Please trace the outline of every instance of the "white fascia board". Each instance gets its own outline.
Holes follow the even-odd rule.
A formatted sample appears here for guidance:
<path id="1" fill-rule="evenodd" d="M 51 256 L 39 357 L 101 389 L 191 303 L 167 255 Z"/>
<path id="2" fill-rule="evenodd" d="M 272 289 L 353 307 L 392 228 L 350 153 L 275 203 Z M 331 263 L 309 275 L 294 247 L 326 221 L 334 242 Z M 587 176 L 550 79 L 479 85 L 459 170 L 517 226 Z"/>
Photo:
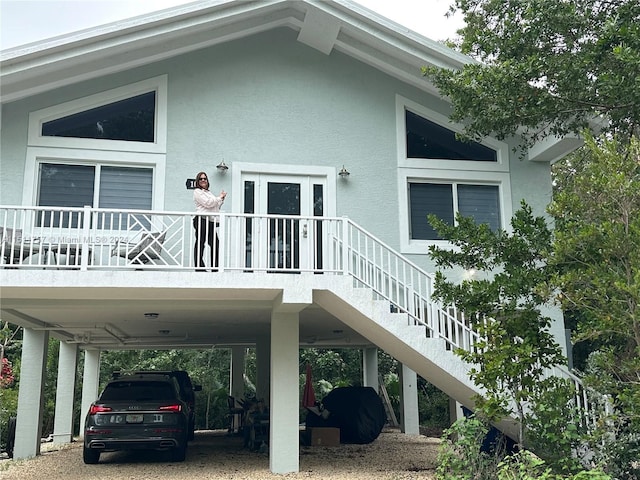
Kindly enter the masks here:
<path id="1" fill-rule="evenodd" d="M 246 36 L 280 26 L 286 26 L 301 32 L 299 40 L 327 53 L 340 44 L 344 52 L 413 85 L 433 93 L 438 93 L 421 77 L 420 68 L 426 64 L 457 68 L 474 60 L 409 30 L 353 2 L 342 0 L 327 1 L 307 0 L 263 0 L 256 2 L 205 0 L 85 30 L 1 52 L 0 57 L 1 64 L 0 81 L 3 86 L 2 103 L 9 102 L 67 84 L 101 76 Z"/>
<path id="2" fill-rule="evenodd" d="M 584 141 L 579 137 L 575 135 L 568 135 L 561 138 L 554 136 L 550 136 L 538 142 L 528 150 L 528 159 L 531 161 L 555 163 L 583 145 Z"/>

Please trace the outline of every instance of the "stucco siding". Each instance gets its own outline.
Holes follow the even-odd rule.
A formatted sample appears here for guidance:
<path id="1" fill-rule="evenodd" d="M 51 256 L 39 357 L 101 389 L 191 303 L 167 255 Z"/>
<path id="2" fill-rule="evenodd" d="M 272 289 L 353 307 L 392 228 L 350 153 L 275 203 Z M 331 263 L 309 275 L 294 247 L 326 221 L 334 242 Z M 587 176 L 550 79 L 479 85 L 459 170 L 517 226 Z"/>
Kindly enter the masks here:
<path id="1" fill-rule="evenodd" d="M 278 29 L 83 83 L 5 105 L 2 115 L 2 204 L 21 203 L 29 112 L 161 75 L 167 75 L 167 140 L 163 210 L 189 211 L 193 209 L 191 193 L 185 189 L 185 181 L 202 169 L 210 174 L 213 190 L 226 189 L 231 197 L 243 193 L 232 191 L 231 174 L 219 174 L 214 167 L 223 159 L 233 171 L 235 162 L 281 165 L 333 167 L 337 171 L 344 165 L 351 173 L 347 181 L 334 177 L 336 197 L 326 200 L 334 203 L 337 216 L 348 216 L 392 247 L 400 250 L 398 214 L 399 210 L 398 151 L 396 100 L 397 94 L 444 116 L 448 113 L 445 102 L 336 51 L 327 56 L 297 41 L 295 31 Z M 520 159 L 517 154 L 510 153 L 509 168 L 512 193 L 510 203 L 513 210 L 517 210 L 521 198 L 525 198 L 541 214 L 550 199 L 549 165 Z M 426 253 L 410 256 L 421 266 L 432 269 Z"/>

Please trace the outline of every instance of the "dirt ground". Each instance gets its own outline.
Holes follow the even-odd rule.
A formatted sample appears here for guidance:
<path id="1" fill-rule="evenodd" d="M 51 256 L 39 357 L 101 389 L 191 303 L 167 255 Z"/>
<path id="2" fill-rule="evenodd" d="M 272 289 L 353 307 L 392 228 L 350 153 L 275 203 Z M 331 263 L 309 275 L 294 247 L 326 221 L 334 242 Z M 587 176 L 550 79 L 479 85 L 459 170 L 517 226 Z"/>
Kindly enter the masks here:
<path id="1" fill-rule="evenodd" d="M 280 475 L 270 473 L 268 453 L 251 451 L 243 446 L 243 439 L 238 436 L 229 436 L 225 430 L 197 431 L 195 441 L 190 442 L 185 462 L 171 462 L 167 452 L 115 452 L 102 454 L 98 465 L 84 465 L 82 458 L 82 442 L 76 442 L 64 445 L 43 444 L 42 455 L 31 459 L 18 461 L 5 459 L 0 461 L 0 479 L 5 480 L 144 480 L 160 479 L 167 480 L 246 480 L 301 479 L 403 480 L 412 479 L 433 479 L 440 439 L 421 435 L 410 436 L 401 433 L 396 429 L 385 429 L 373 443 L 361 445 L 345 444 L 333 447 L 300 447 L 299 472 Z"/>

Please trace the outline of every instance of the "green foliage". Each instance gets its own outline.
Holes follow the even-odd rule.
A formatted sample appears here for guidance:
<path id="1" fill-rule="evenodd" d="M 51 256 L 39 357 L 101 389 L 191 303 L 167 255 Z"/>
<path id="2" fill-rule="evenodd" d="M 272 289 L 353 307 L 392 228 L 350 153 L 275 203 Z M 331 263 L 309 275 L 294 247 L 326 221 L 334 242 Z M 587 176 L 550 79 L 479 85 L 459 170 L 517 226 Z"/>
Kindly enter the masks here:
<path id="1" fill-rule="evenodd" d="M 567 362 L 549 330 L 551 319 L 541 314 L 541 308 L 553 299 L 548 285 L 553 272 L 546 263 L 551 247 L 551 234 L 543 218 L 533 216 L 531 208 L 524 203 L 511 220 L 512 234 L 502 230 L 494 232 L 485 224 L 476 225 L 472 218 L 457 216 L 455 225 L 449 225 L 432 215 L 428 219 L 440 235 L 452 244 L 453 248 L 430 247 L 430 253 L 439 268 L 459 267 L 468 270 L 481 271 L 486 278 L 480 279 L 469 278 L 459 283 L 452 283 L 441 270 L 436 273 L 434 296 L 442 300 L 445 305 L 457 305 L 482 339 L 476 343 L 476 350 L 455 352 L 472 365 L 470 375 L 474 382 L 485 389 L 486 393 L 477 403 L 490 418 L 495 419 L 513 412 L 524 425 L 524 405 L 547 388 L 549 380 L 543 379 L 545 368 Z M 523 442 L 525 432 L 521 429 L 519 441 Z M 515 413 L 509 406 L 515 404 Z"/>
<path id="2" fill-rule="evenodd" d="M 528 447 L 538 455 L 543 458 L 554 472 L 574 473 L 582 469 L 581 460 L 575 453 L 581 451 L 588 431 L 582 426 L 582 413 L 575 406 L 573 400 L 575 396 L 575 389 L 565 379 L 553 378 L 548 383 L 549 389 L 537 392 L 530 405 L 530 410 L 526 417 L 526 422 L 528 426 L 527 443 Z"/>
<path id="3" fill-rule="evenodd" d="M 556 0 L 456 0 L 454 9 L 462 11 L 466 25 L 460 32 L 462 39 L 458 46 L 462 52 L 477 58 L 481 63 L 469 63 L 459 71 L 427 66 L 422 71 L 453 104 L 452 120 L 465 124 L 467 137 L 478 139 L 491 134 L 501 139 L 522 134 L 525 148 L 548 135 L 563 136 L 570 133 L 578 134 L 596 118 L 604 117 L 608 122 L 599 122 L 599 127 L 628 136 L 640 125 L 640 70 L 640 3 L 635 0 L 618 0 L 611 2 L 595 0 L 560 1 Z"/>
<path id="4" fill-rule="evenodd" d="M 552 469 L 548 467 L 544 461 L 537 457 L 529 451 L 524 450 L 513 455 L 506 457 L 499 465 L 498 469 L 497 480 L 611 480 L 611 477 L 600 470 L 596 470 L 580 471 L 574 475 L 570 474 L 566 475 L 553 473 Z"/>
<path id="5" fill-rule="evenodd" d="M 436 474 L 436 480 L 480 480 L 496 478 L 498 467 L 502 457 L 500 450 L 489 454 L 480 450 L 480 446 L 489 430 L 488 424 L 475 417 L 460 419 L 444 432 L 438 455 Z"/>
<path id="6" fill-rule="evenodd" d="M 489 429 L 489 425 L 476 417 L 460 419 L 450 428 L 445 431 L 440 448 L 436 473 L 436 480 L 485 480 L 489 479 L 504 480 L 612 480 L 611 476 L 599 469 L 587 470 L 581 470 L 574 473 L 559 473 L 543 460 L 528 450 L 522 450 L 513 454 L 507 455 L 500 449 L 488 453 L 481 450 L 480 446 Z"/>
<path id="7" fill-rule="evenodd" d="M 640 467 L 634 460 L 640 457 L 640 432 L 640 298 L 640 142 L 636 136 L 622 142 L 617 138 L 597 139 L 587 136 L 586 147 L 554 169 L 559 187 L 549 210 L 555 218 L 557 225 L 554 259 L 558 272 L 555 282 L 562 288 L 561 300 L 565 308 L 572 310 L 577 318 L 573 332 L 574 342 L 587 344 L 590 352 L 585 365 L 585 383 L 597 391 L 610 397 L 615 408 L 615 415 L 603 429 L 601 438 L 593 441 L 602 463 L 619 478 L 638 478 Z M 617 434 L 612 441 L 611 433 Z"/>
<path id="8" fill-rule="evenodd" d="M 6 447 L 9 417 L 15 417 L 17 413 L 18 389 L 14 387 L 15 388 L 0 388 L 0 451 L 5 451 Z"/>
<path id="9" fill-rule="evenodd" d="M 450 426 L 449 405 L 449 397 L 433 385 L 422 378 L 418 376 L 418 406 L 420 422 L 422 426 L 430 427 L 439 429 L 443 429 Z"/>
<path id="10" fill-rule="evenodd" d="M 227 401 L 230 370 L 230 349 L 213 349 L 203 350 L 129 350 L 107 351 L 101 354 L 100 384 L 102 388 L 110 380 L 114 371 L 129 372 L 140 370 L 186 370 L 190 375 L 193 383 L 202 386 L 202 391 L 196 393 L 196 428 L 226 428 Z"/>

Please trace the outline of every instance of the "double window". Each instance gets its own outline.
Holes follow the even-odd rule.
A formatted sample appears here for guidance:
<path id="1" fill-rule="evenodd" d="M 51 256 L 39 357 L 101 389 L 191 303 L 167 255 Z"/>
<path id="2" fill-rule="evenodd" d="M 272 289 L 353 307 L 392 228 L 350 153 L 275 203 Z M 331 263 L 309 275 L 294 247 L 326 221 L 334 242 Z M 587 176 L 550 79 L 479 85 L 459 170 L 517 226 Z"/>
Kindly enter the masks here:
<path id="1" fill-rule="evenodd" d="M 25 189 L 26 202 L 33 201 L 39 206 L 72 207 L 90 206 L 115 210 L 125 209 L 148 210 L 162 208 L 163 183 L 157 181 L 164 174 L 166 149 L 166 77 L 163 76 L 65 103 L 34 112 L 30 115 L 28 161 L 29 167 L 36 179 L 34 190 Z M 57 226 L 65 223 L 59 215 L 51 215 L 48 220 L 41 219 L 41 224 Z M 109 225 L 104 228 L 119 229 L 124 225 Z"/>
<path id="2" fill-rule="evenodd" d="M 442 239 L 428 222 L 428 215 L 432 214 L 451 225 L 454 224 L 456 211 L 466 217 L 472 217 L 476 223 L 487 223 L 494 231 L 501 227 L 500 216 L 499 187 L 494 185 L 450 183 L 409 182 L 409 192 L 411 240 L 438 240 Z"/>
<path id="3" fill-rule="evenodd" d="M 398 130 L 398 145 L 401 212 L 400 218 L 402 250 L 406 253 L 427 253 L 427 245 L 443 240 L 429 223 L 428 216 L 432 214 L 449 224 L 453 225 L 457 214 L 472 218 L 478 223 L 488 224 L 492 230 L 504 228 L 504 219 L 510 215 L 510 186 L 508 170 L 508 149 L 505 144 L 491 139 L 482 142 L 464 141 L 457 136 L 462 130 L 451 124 L 447 118 L 399 96 L 396 104 L 398 121 L 401 126 Z"/>
<path id="4" fill-rule="evenodd" d="M 124 167 L 105 165 L 83 165 L 40 163 L 38 202 L 38 206 L 76 207 L 91 206 L 113 210 L 126 209 L 151 210 L 152 204 L 153 170 L 149 168 Z M 62 226 L 64 220 L 59 213 L 43 217 L 40 226 Z M 73 228 L 77 226 L 77 216 L 69 216 L 68 221 Z M 123 229 L 124 225 L 108 225 L 109 229 Z"/>

